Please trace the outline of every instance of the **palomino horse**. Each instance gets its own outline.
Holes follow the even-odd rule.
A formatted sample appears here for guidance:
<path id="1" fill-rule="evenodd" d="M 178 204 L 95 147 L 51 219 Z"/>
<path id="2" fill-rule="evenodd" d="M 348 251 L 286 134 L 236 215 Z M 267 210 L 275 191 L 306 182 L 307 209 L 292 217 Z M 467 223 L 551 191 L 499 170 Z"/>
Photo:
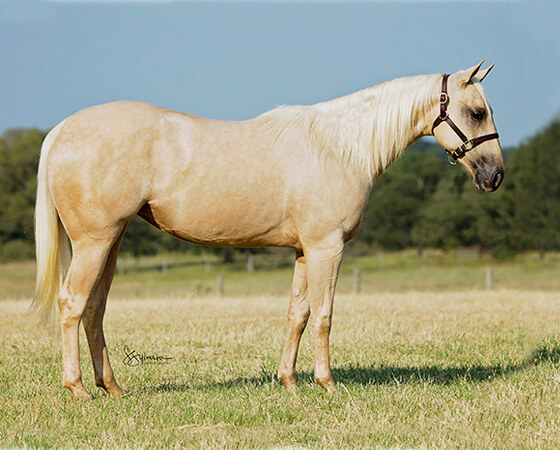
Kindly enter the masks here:
<path id="1" fill-rule="evenodd" d="M 480 70 L 482 63 L 451 75 L 433 74 L 396 79 L 340 98 L 310 106 L 282 106 L 248 121 L 233 122 L 205 119 L 137 102 L 118 102 L 87 108 L 65 119 L 50 132 L 43 143 L 39 165 L 36 216 L 37 263 L 37 292 L 34 305 L 47 316 L 52 313 L 57 298 L 62 332 L 63 383 L 76 397 L 91 398 L 82 383 L 79 356 L 79 323 L 83 322 L 94 367 L 96 384 L 111 394 L 122 394 L 111 369 L 102 326 L 108 292 L 115 272 L 118 249 L 128 223 L 136 214 L 167 233 L 193 243 L 215 246 L 255 247 L 262 246 L 294 248 L 296 256 L 288 316 L 288 332 L 277 376 L 290 391 L 296 388 L 295 367 L 300 339 L 311 313 L 315 330 L 315 381 L 329 392 L 335 388 L 329 361 L 329 340 L 334 292 L 345 243 L 357 235 L 373 183 L 401 153 L 422 136 L 433 135 L 450 155 L 450 162 L 459 161 L 472 176 L 478 189 L 494 191 L 503 179 L 504 165 L 490 107 L 481 83 L 491 68 Z"/>

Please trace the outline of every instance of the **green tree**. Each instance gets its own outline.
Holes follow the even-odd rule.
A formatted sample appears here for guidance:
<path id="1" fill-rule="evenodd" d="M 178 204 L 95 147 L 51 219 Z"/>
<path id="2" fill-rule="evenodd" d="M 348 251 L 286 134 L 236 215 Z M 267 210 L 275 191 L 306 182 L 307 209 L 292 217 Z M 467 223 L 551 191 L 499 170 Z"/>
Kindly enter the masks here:
<path id="1" fill-rule="evenodd" d="M 446 168 L 445 160 L 437 156 L 442 152 L 440 148 L 432 146 L 423 146 L 419 148 L 411 148 L 381 176 L 372 193 L 364 216 L 364 220 L 360 238 L 369 244 L 373 244 L 386 249 L 400 249 L 409 247 L 413 245 L 411 231 L 418 219 L 420 210 L 436 189 L 442 173 Z"/>
<path id="2" fill-rule="evenodd" d="M 412 232 L 412 238 L 415 245 L 420 248 L 431 247 L 449 249 L 459 246 L 471 246 L 480 244 L 476 226 L 479 213 L 479 201 L 481 196 L 479 192 L 475 190 L 469 177 L 463 170 L 453 170 L 439 182 L 436 192 L 423 206 Z"/>
<path id="3" fill-rule="evenodd" d="M 40 130 L 34 129 L 9 130 L 0 137 L 0 206 L 0 244 L 2 248 L 2 256 L 9 259 L 28 258 L 33 254 L 33 224 L 36 181 L 37 163 L 41 145 L 46 133 Z"/>
<path id="4" fill-rule="evenodd" d="M 560 117 L 520 147 L 512 156 L 508 162 L 506 176 L 502 192 L 486 205 L 485 217 L 481 222 L 483 227 L 490 223 L 497 232 L 490 232 L 487 236 L 489 245 L 495 247 L 508 247 L 514 250 L 530 249 L 544 252 L 560 248 Z M 504 238 L 505 233 L 508 237 Z"/>

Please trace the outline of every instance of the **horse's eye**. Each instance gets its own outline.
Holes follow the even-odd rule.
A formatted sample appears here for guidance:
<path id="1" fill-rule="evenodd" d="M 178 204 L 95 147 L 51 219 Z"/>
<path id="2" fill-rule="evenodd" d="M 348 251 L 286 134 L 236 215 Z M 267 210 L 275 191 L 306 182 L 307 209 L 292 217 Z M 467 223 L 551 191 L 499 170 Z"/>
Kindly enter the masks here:
<path id="1" fill-rule="evenodd" d="M 481 121 L 485 116 L 485 110 L 481 109 L 476 109 L 471 110 L 471 116 L 474 120 L 479 121 Z"/>

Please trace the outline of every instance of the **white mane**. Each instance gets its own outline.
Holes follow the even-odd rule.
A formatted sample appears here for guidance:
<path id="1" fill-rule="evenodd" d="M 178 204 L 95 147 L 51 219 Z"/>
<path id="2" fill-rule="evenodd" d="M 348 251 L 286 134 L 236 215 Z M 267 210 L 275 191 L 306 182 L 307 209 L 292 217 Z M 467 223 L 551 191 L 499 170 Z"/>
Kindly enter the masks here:
<path id="1" fill-rule="evenodd" d="M 307 140 L 307 150 L 321 155 L 332 154 L 345 164 L 353 165 L 373 176 L 379 176 L 407 148 L 418 138 L 418 122 L 428 111 L 433 104 L 434 88 L 441 75 L 436 74 L 398 78 L 339 98 L 309 106 L 281 106 L 258 117 L 276 139 L 291 132 L 298 130 L 303 132 Z"/>

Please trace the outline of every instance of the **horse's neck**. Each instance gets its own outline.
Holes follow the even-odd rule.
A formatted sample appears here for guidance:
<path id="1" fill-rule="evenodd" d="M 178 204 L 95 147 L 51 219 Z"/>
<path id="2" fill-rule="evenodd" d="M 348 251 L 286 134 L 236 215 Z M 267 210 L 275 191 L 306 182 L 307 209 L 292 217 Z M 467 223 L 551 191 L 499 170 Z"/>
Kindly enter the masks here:
<path id="1" fill-rule="evenodd" d="M 313 105 L 309 110 L 309 135 L 310 145 L 318 152 L 331 152 L 338 156 L 342 162 L 355 168 L 373 181 L 412 144 L 421 137 L 430 133 L 430 126 L 437 107 L 437 81 L 440 75 L 435 74 L 402 78 L 394 80 L 330 101 Z"/>

